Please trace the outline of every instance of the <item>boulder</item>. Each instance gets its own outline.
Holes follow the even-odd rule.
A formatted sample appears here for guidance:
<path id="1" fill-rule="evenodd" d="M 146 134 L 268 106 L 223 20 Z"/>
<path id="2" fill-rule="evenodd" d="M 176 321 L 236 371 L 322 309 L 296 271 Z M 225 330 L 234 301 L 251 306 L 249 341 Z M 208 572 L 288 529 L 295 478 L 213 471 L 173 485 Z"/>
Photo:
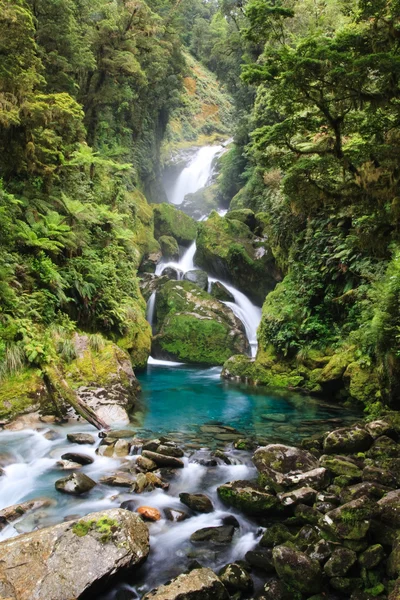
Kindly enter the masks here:
<path id="1" fill-rule="evenodd" d="M 184 275 L 183 279 L 190 282 L 195 284 L 203 290 L 206 291 L 208 290 L 208 277 L 207 272 L 197 269 L 195 270 L 187 271 Z"/>
<path id="2" fill-rule="evenodd" d="M 100 483 L 110 486 L 115 487 L 120 487 L 131 488 L 134 482 L 134 481 L 130 475 L 123 473 L 116 473 L 116 474 L 105 476 L 100 479 Z"/>
<path id="3" fill-rule="evenodd" d="M 233 302 L 236 300 L 235 299 L 233 295 L 221 282 L 217 281 L 211 284 L 211 296 L 212 296 L 218 300 L 223 301 Z"/>
<path id="4" fill-rule="evenodd" d="M 370 434 L 364 429 L 360 427 L 354 427 L 350 428 L 344 428 L 333 431 L 326 436 L 323 443 L 323 449 L 326 454 L 350 454 L 367 451 L 372 446 L 373 440 Z"/>
<path id="5" fill-rule="evenodd" d="M 172 443 L 163 443 L 165 444 L 160 444 L 157 448 L 156 452 L 165 456 L 180 458 L 181 458 L 185 455 L 184 454 L 183 450 L 174 444 Z"/>
<path id="6" fill-rule="evenodd" d="M 308 487 L 304 487 L 297 489 L 290 491 L 292 492 L 281 493 L 277 496 L 284 506 L 290 506 L 302 503 L 303 504 L 313 504 L 315 500 L 317 495 L 317 491 L 312 488 Z"/>
<path id="7" fill-rule="evenodd" d="M 166 507 L 168 508 L 164 508 L 164 513 L 165 517 L 168 521 L 177 522 L 181 522 L 186 519 L 190 517 L 189 516 L 186 512 L 176 509 Z"/>
<path id="8" fill-rule="evenodd" d="M 183 272 L 176 268 L 172 267 L 165 267 L 162 272 L 163 278 L 164 278 L 168 281 L 169 280 L 176 281 L 180 280 L 183 275 Z"/>
<path id="9" fill-rule="evenodd" d="M 225 587 L 220 580 L 211 569 L 205 568 L 199 568 L 191 571 L 190 573 L 181 575 L 167 584 L 160 587 L 145 595 L 142 600 L 229 600 L 229 595 Z"/>
<path id="10" fill-rule="evenodd" d="M 347 548 L 338 548 L 334 551 L 324 567 L 325 574 L 329 577 L 341 577 L 345 575 L 355 563 L 357 560 L 357 556 L 355 552 Z"/>
<path id="11" fill-rule="evenodd" d="M 155 452 L 147 450 L 142 450 L 142 456 L 153 461 L 157 465 L 160 467 L 179 468 L 183 468 L 184 464 L 182 460 L 173 456 L 169 456 Z"/>
<path id="12" fill-rule="evenodd" d="M 229 220 L 236 220 L 241 222 L 248 226 L 251 231 L 254 231 L 257 225 L 257 220 L 255 214 L 252 210 L 248 209 L 237 209 L 235 210 L 230 210 L 226 213 L 225 218 Z"/>
<path id="13" fill-rule="evenodd" d="M 265 490 L 265 489 L 251 481 L 240 480 L 231 482 L 218 487 L 217 491 L 220 498 L 224 503 L 240 510 L 250 516 L 265 516 L 279 512 L 281 506 L 278 498 Z"/>
<path id="14" fill-rule="evenodd" d="M 143 456 L 139 455 L 136 461 L 136 467 L 141 470 L 145 472 L 152 471 L 156 470 L 158 467 L 156 463 L 152 460 Z"/>
<path id="15" fill-rule="evenodd" d="M 83 466 L 86 465 L 91 464 L 95 461 L 94 460 L 93 458 L 87 455 L 78 453 L 70 452 L 63 454 L 61 457 L 62 460 L 74 462 L 79 464 Z"/>
<path id="16" fill-rule="evenodd" d="M 342 505 L 335 509 L 325 514 L 322 518 L 320 522 L 321 527 L 330 531 L 339 538 L 347 540 L 360 540 L 365 537 L 370 527 L 371 519 L 377 514 L 377 507 L 376 503 L 365 496 L 363 496 L 352 501 Z"/>
<path id="17" fill-rule="evenodd" d="M 89 492 L 97 484 L 92 479 L 83 473 L 79 472 L 75 472 L 70 475 L 64 478 L 60 479 L 55 482 L 55 488 L 59 491 L 67 494 L 76 495 L 80 495 Z"/>
<path id="18" fill-rule="evenodd" d="M 258 471 L 261 473 L 263 482 L 268 484 L 278 491 L 282 491 L 286 486 L 284 483 L 285 478 L 307 472 L 318 467 L 318 462 L 314 456 L 305 450 L 280 444 L 271 444 L 267 446 L 258 448 L 253 457 L 253 461 Z"/>
<path id="19" fill-rule="evenodd" d="M 144 255 L 140 264 L 139 271 L 142 274 L 148 274 L 146 273 L 154 274 L 156 270 L 157 266 L 160 262 L 162 258 L 162 253 L 158 246 L 157 250 L 144 254 Z"/>
<path id="20" fill-rule="evenodd" d="M 218 545 L 222 545 L 231 544 L 235 529 L 233 526 L 219 526 L 217 527 L 208 527 L 200 529 L 196 531 L 189 537 L 192 542 L 209 542 Z"/>
<path id="21" fill-rule="evenodd" d="M 319 461 L 319 465 L 327 469 L 337 476 L 341 476 L 343 475 L 350 478 L 350 479 L 361 480 L 362 476 L 362 470 L 354 462 L 347 458 L 339 455 L 339 456 L 324 455 L 320 457 Z"/>
<path id="22" fill-rule="evenodd" d="M 147 528 L 138 516 L 120 508 L 90 514 L 79 520 L 69 521 L 58 525 L 19 536 L 0 543 L 0 575 L 1 587 L 7 589 L 7 598 L 14 600 L 32 600 L 36 599 L 57 600 L 74 600 L 95 589 L 95 584 L 103 585 L 108 578 L 124 568 L 131 568 L 141 563 L 149 554 L 149 538 Z"/>
<path id="23" fill-rule="evenodd" d="M 322 573 L 321 568 L 318 562 L 312 559 L 306 554 L 285 546 L 276 546 L 273 551 L 273 560 L 276 571 L 279 577 L 288 585 L 298 591 L 310 595 L 318 593 L 322 590 Z"/>
<path id="24" fill-rule="evenodd" d="M 51 505 L 52 501 L 46 498 L 40 499 L 30 500 L 20 503 L 9 506 L 0 510 L 0 522 L 10 522 L 20 518 L 20 517 L 26 513 L 32 512 Z"/>
<path id="25" fill-rule="evenodd" d="M 170 281 L 158 293 L 156 299 L 157 332 L 153 339 L 152 355 L 156 358 L 208 365 L 221 365 L 231 356 L 238 353 L 245 354 L 249 352 L 249 345 L 243 323 L 237 318 L 229 307 L 214 298 L 196 285 L 188 281 Z"/>
<path id="26" fill-rule="evenodd" d="M 263 548 L 257 548 L 247 552 L 245 556 L 246 562 L 251 566 L 257 569 L 259 569 L 267 573 L 273 573 L 275 570 L 272 559 L 272 550 Z"/>
<path id="27" fill-rule="evenodd" d="M 159 510 L 153 507 L 146 506 L 142 506 L 138 508 L 137 509 L 137 513 L 146 521 L 154 522 L 158 521 L 162 518 Z"/>
<path id="28" fill-rule="evenodd" d="M 179 246 L 175 238 L 171 236 L 161 236 L 158 241 L 159 241 L 163 258 L 170 260 L 179 260 Z"/>
<path id="29" fill-rule="evenodd" d="M 68 435 L 67 433 L 67 438 L 71 443 L 80 444 L 88 444 L 92 445 L 96 443 L 96 439 L 90 434 L 84 433 L 69 433 Z"/>
<path id="30" fill-rule="evenodd" d="M 206 495 L 202 494 L 198 494 L 180 493 L 179 496 L 180 501 L 195 512 L 202 513 L 209 513 L 214 511 L 213 505 L 210 499 Z"/>
<path id="31" fill-rule="evenodd" d="M 374 568 L 381 562 L 385 555 L 384 549 L 381 544 L 374 544 L 366 549 L 363 553 L 359 555 L 358 560 L 360 565 L 365 568 L 369 570 Z"/>
<path id="32" fill-rule="evenodd" d="M 219 572 L 218 575 L 220 579 L 230 594 L 240 593 L 247 594 L 251 592 L 254 586 L 252 578 L 246 570 L 239 564 L 235 563 L 231 563 L 222 568 Z"/>
<path id="33" fill-rule="evenodd" d="M 194 219 L 184 213 L 173 205 L 165 203 L 152 205 L 154 217 L 154 235 L 157 240 L 164 236 L 173 237 L 179 245 L 188 246 L 195 240 L 197 232 L 197 225 Z"/>
<path id="34" fill-rule="evenodd" d="M 388 493 L 387 495 L 378 501 L 378 505 L 380 509 L 380 519 L 385 523 L 393 527 L 400 528 L 400 489 L 398 489 Z"/>

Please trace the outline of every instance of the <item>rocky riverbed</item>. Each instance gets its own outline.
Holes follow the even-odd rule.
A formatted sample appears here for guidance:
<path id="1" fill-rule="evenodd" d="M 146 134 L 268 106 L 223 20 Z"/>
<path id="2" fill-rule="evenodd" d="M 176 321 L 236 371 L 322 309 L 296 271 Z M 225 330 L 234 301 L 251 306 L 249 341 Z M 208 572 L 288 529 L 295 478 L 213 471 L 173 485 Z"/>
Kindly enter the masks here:
<path id="1" fill-rule="evenodd" d="M 76 514 L 64 515 L 64 522 L 46 527 L 46 510 L 50 511 L 55 499 L 38 498 L 7 507 L 0 512 L 1 526 L 6 537 L 30 530 L 0 543 L 0 597 L 18 600 L 39 599 L 100 598 L 99 584 L 105 599 L 207 600 L 251 598 L 262 600 L 349 598 L 356 600 L 384 599 L 397 600 L 400 596 L 400 421 L 396 414 L 389 414 L 377 421 L 363 422 L 303 440 L 301 447 L 273 443 L 258 447 L 250 440 L 238 439 L 223 450 L 194 450 L 169 438 L 149 439 L 134 437 L 131 430 L 114 430 L 97 440 L 88 433 L 73 432 L 67 436 L 71 449 L 60 457 L 58 468 L 65 473 L 54 481 L 58 498 L 76 498 Z M 84 505 L 99 486 L 114 490 L 103 510 L 86 515 Z M 99 477 L 92 471 L 94 454 L 103 461 L 110 461 L 108 472 Z M 6 472 L 7 456 L 1 458 Z"/>

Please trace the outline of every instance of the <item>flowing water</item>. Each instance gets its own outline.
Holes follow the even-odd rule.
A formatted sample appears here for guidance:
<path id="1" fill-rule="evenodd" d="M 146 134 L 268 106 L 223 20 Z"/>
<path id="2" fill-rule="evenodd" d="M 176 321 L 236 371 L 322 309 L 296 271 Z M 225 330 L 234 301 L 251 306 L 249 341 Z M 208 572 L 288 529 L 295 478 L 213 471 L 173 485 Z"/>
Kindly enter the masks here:
<path id="1" fill-rule="evenodd" d="M 41 425 L 36 428 L 19 431 L 1 431 L 0 436 L 0 464 L 5 471 L 0 480 L 0 509 L 21 501 L 42 497 L 49 499 L 50 505 L 21 517 L 0 531 L 0 540 L 91 512 L 120 506 L 123 501 L 130 500 L 132 510 L 143 504 L 160 509 L 163 519 L 150 526 L 151 548 L 149 559 L 140 569 L 105 594 L 102 600 L 128 600 L 140 598 L 143 592 L 161 584 L 187 569 L 191 561 L 195 560 L 216 570 L 228 562 L 243 558 L 244 554 L 255 545 L 260 535 L 259 525 L 233 510 L 229 510 L 240 521 L 231 545 L 224 547 L 195 546 L 190 541 L 190 535 L 201 527 L 219 525 L 228 512 L 219 500 L 216 491 L 218 486 L 228 481 L 254 478 L 255 472 L 250 453 L 234 449 L 234 442 L 242 438 L 251 439 L 260 444 L 271 442 L 298 443 L 303 437 L 354 421 L 358 415 L 342 407 L 290 394 L 280 395 L 220 380 L 220 368 L 203 369 L 182 364 L 156 360 L 150 358 L 147 371 L 138 376 L 143 392 L 131 425 L 133 435 L 147 439 L 163 435 L 175 440 L 185 451 L 185 468 L 172 475 L 162 474 L 171 481 L 169 491 L 158 490 L 138 495 L 121 488 L 108 487 L 99 482 L 100 477 L 133 467 L 136 459 L 135 454 L 119 460 L 96 455 L 100 439 L 93 445 L 76 445 L 67 441 L 68 432 L 89 432 L 96 436 L 95 428 L 82 422 L 58 426 Z M 55 491 L 54 482 L 70 472 L 61 469 L 57 462 L 66 451 L 88 454 L 95 461 L 81 470 L 99 483 L 88 493 L 78 498 Z M 205 185 L 210 179 L 213 160 L 222 147 L 207 147 L 197 152 L 176 183 L 173 202 L 179 204 L 187 193 Z M 215 508 L 213 513 L 194 516 L 182 522 L 172 523 L 164 518 L 164 508 L 183 509 L 179 499 L 179 492 L 203 492 L 211 498 Z M 261 316 L 261 309 L 252 304 L 243 293 L 224 282 L 236 301 L 226 303 L 243 323 L 254 355 L 256 351 L 256 332 Z M 168 263 L 182 273 L 194 268 L 195 243 L 177 263 Z M 211 452 L 215 448 L 223 449 L 230 461 L 230 465 L 212 459 Z M 154 321 L 155 293 L 149 299 L 147 316 L 150 323 Z M 157 274 L 161 274 L 167 264 L 157 267 Z"/>

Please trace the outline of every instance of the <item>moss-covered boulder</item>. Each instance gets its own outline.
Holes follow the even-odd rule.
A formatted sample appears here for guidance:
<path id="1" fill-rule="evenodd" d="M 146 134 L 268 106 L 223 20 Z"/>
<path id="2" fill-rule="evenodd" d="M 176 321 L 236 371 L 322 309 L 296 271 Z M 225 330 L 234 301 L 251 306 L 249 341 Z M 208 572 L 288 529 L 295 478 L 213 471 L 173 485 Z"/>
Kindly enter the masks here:
<path id="1" fill-rule="evenodd" d="M 253 461 L 260 474 L 260 479 L 264 485 L 267 484 L 272 487 L 277 491 L 282 491 L 292 486 L 300 474 L 309 472 L 318 467 L 318 462 L 315 457 L 305 450 L 280 444 L 271 444 L 267 446 L 258 448 L 253 457 Z"/>
<path id="2" fill-rule="evenodd" d="M 218 495 L 223 502 L 229 506 L 236 508 L 241 511 L 250 516 L 267 516 L 279 512 L 281 508 L 278 498 L 272 494 L 267 492 L 264 488 L 250 481 L 239 480 L 222 485 L 217 489 Z"/>
<path id="3" fill-rule="evenodd" d="M 166 203 L 152 205 L 154 217 L 154 234 L 156 239 L 159 239 L 163 236 L 169 236 L 174 238 L 179 245 L 188 246 L 195 240 L 197 232 L 197 224 L 192 218 L 174 206 Z"/>
<path id="4" fill-rule="evenodd" d="M 164 235 L 159 238 L 159 242 L 163 258 L 171 260 L 179 260 L 179 247 L 177 242 L 175 238 L 167 235 Z"/>
<path id="5" fill-rule="evenodd" d="M 203 217 L 207 215 L 212 211 L 218 209 L 218 201 L 217 194 L 218 188 L 215 184 L 205 187 L 204 187 L 193 193 L 186 195 L 183 202 L 179 206 L 180 210 L 181 210 L 188 215 L 198 221 Z"/>
<path id="6" fill-rule="evenodd" d="M 273 562 L 278 575 L 284 582 L 295 590 L 309 595 L 317 593 L 322 590 L 322 573 L 320 565 L 317 561 L 312 559 L 306 554 L 297 550 L 284 546 L 277 546 L 273 551 Z"/>
<path id="7" fill-rule="evenodd" d="M 345 454 L 350 453 L 365 452 L 371 447 L 373 440 L 369 433 L 363 427 L 352 427 L 350 428 L 344 428 L 336 430 L 328 434 L 325 438 L 323 444 L 324 451 L 328 454 Z"/>
<path id="8" fill-rule="evenodd" d="M 152 352 L 154 357 L 208 365 L 222 365 L 228 357 L 239 352 L 244 353 L 249 352 L 249 346 L 242 323 L 236 318 L 231 309 L 211 296 L 194 284 L 187 281 L 170 281 L 158 292 L 156 300 L 156 311 L 157 333 L 153 339 Z"/>
<path id="9" fill-rule="evenodd" d="M 371 524 L 371 520 L 377 513 L 377 506 L 375 502 L 364 496 L 363 496 L 334 509 L 323 516 L 320 522 L 321 527 L 334 534 L 337 538 L 347 540 L 361 540 L 366 536 Z"/>
<path id="10" fill-rule="evenodd" d="M 212 282 L 211 286 L 211 290 L 210 292 L 213 297 L 219 300 L 224 301 L 234 302 L 235 300 L 234 296 L 231 293 L 221 282 L 217 281 L 216 282 Z"/>
<path id="11" fill-rule="evenodd" d="M 266 295 L 273 289 L 281 277 L 270 249 L 266 241 L 256 237 L 245 223 L 234 219 L 227 219 L 221 216 L 216 212 L 212 212 L 208 220 L 199 224 L 195 260 L 196 264 L 219 278 L 229 281 L 260 305 L 264 300 Z"/>
<path id="12" fill-rule="evenodd" d="M 324 567 L 324 571 L 328 577 L 332 577 L 343 576 L 350 570 L 357 560 L 357 555 L 354 551 L 344 547 L 340 547 L 335 550 L 334 551 Z"/>
<path id="13" fill-rule="evenodd" d="M 203 290 L 206 291 L 208 290 L 208 276 L 206 272 L 202 270 L 198 269 L 187 271 L 184 275 L 183 280 L 191 282 L 195 284 Z"/>
<path id="14" fill-rule="evenodd" d="M 0 420 L 7 421 L 21 415 L 39 410 L 47 398 L 47 390 L 42 378 L 35 369 L 27 368 L 23 370 L 3 379 L 0 386 Z"/>
<path id="15" fill-rule="evenodd" d="M 142 369 L 146 366 L 151 350 L 151 340 L 152 334 L 151 327 L 146 319 L 146 303 L 139 292 L 137 303 L 132 303 L 126 307 L 125 312 L 126 316 L 123 336 L 115 337 L 115 340 L 121 349 L 129 353 L 132 365 L 134 369 Z"/>
<path id="16" fill-rule="evenodd" d="M 245 224 L 252 231 L 254 231 L 258 223 L 255 215 L 253 211 L 249 209 L 239 209 L 235 210 L 231 210 L 225 215 L 226 219 L 239 221 Z"/>

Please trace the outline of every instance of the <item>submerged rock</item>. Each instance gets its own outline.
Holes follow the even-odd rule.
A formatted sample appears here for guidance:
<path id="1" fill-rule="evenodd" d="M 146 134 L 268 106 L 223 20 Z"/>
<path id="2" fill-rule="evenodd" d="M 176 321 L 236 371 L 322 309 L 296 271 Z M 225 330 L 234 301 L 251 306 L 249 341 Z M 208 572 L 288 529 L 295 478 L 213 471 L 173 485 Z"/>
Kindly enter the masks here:
<path id="1" fill-rule="evenodd" d="M 27 501 L 9 506 L 0 510 L 0 522 L 10 522 L 20 518 L 24 513 L 35 511 L 47 507 L 51 505 L 52 501 L 49 499 L 43 498 L 45 499 L 36 499 Z"/>
<path id="2" fill-rule="evenodd" d="M 80 472 L 76 472 L 64 478 L 60 479 L 55 482 L 55 488 L 59 491 L 67 494 L 76 495 L 80 495 L 89 492 L 92 488 L 96 486 L 96 482 L 86 475 Z"/>
<path id="3" fill-rule="evenodd" d="M 193 569 L 190 573 L 181 575 L 168 584 L 161 586 L 145 595 L 142 600 L 229 600 L 229 595 L 225 587 L 220 580 L 211 569 L 205 568 Z"/>
<path id="4" fill-rule="evenodd" d="M 149 539 L 147 527 L 137 515 L 121 509 L 113 509 L 88 515 L 77 521 L 71 521 L 23 535 L 0 543 L 0 573 L 1 589 L 6 591 L 6 597 L 13 600 L 32 600 L 36 599 L 57 600 L 76 600 L 85 592 L 91 591 L 97 583 L 103 584 L 109 577 L 124 568 L 130 568 L 141 563 L 149 554 Z"/>

